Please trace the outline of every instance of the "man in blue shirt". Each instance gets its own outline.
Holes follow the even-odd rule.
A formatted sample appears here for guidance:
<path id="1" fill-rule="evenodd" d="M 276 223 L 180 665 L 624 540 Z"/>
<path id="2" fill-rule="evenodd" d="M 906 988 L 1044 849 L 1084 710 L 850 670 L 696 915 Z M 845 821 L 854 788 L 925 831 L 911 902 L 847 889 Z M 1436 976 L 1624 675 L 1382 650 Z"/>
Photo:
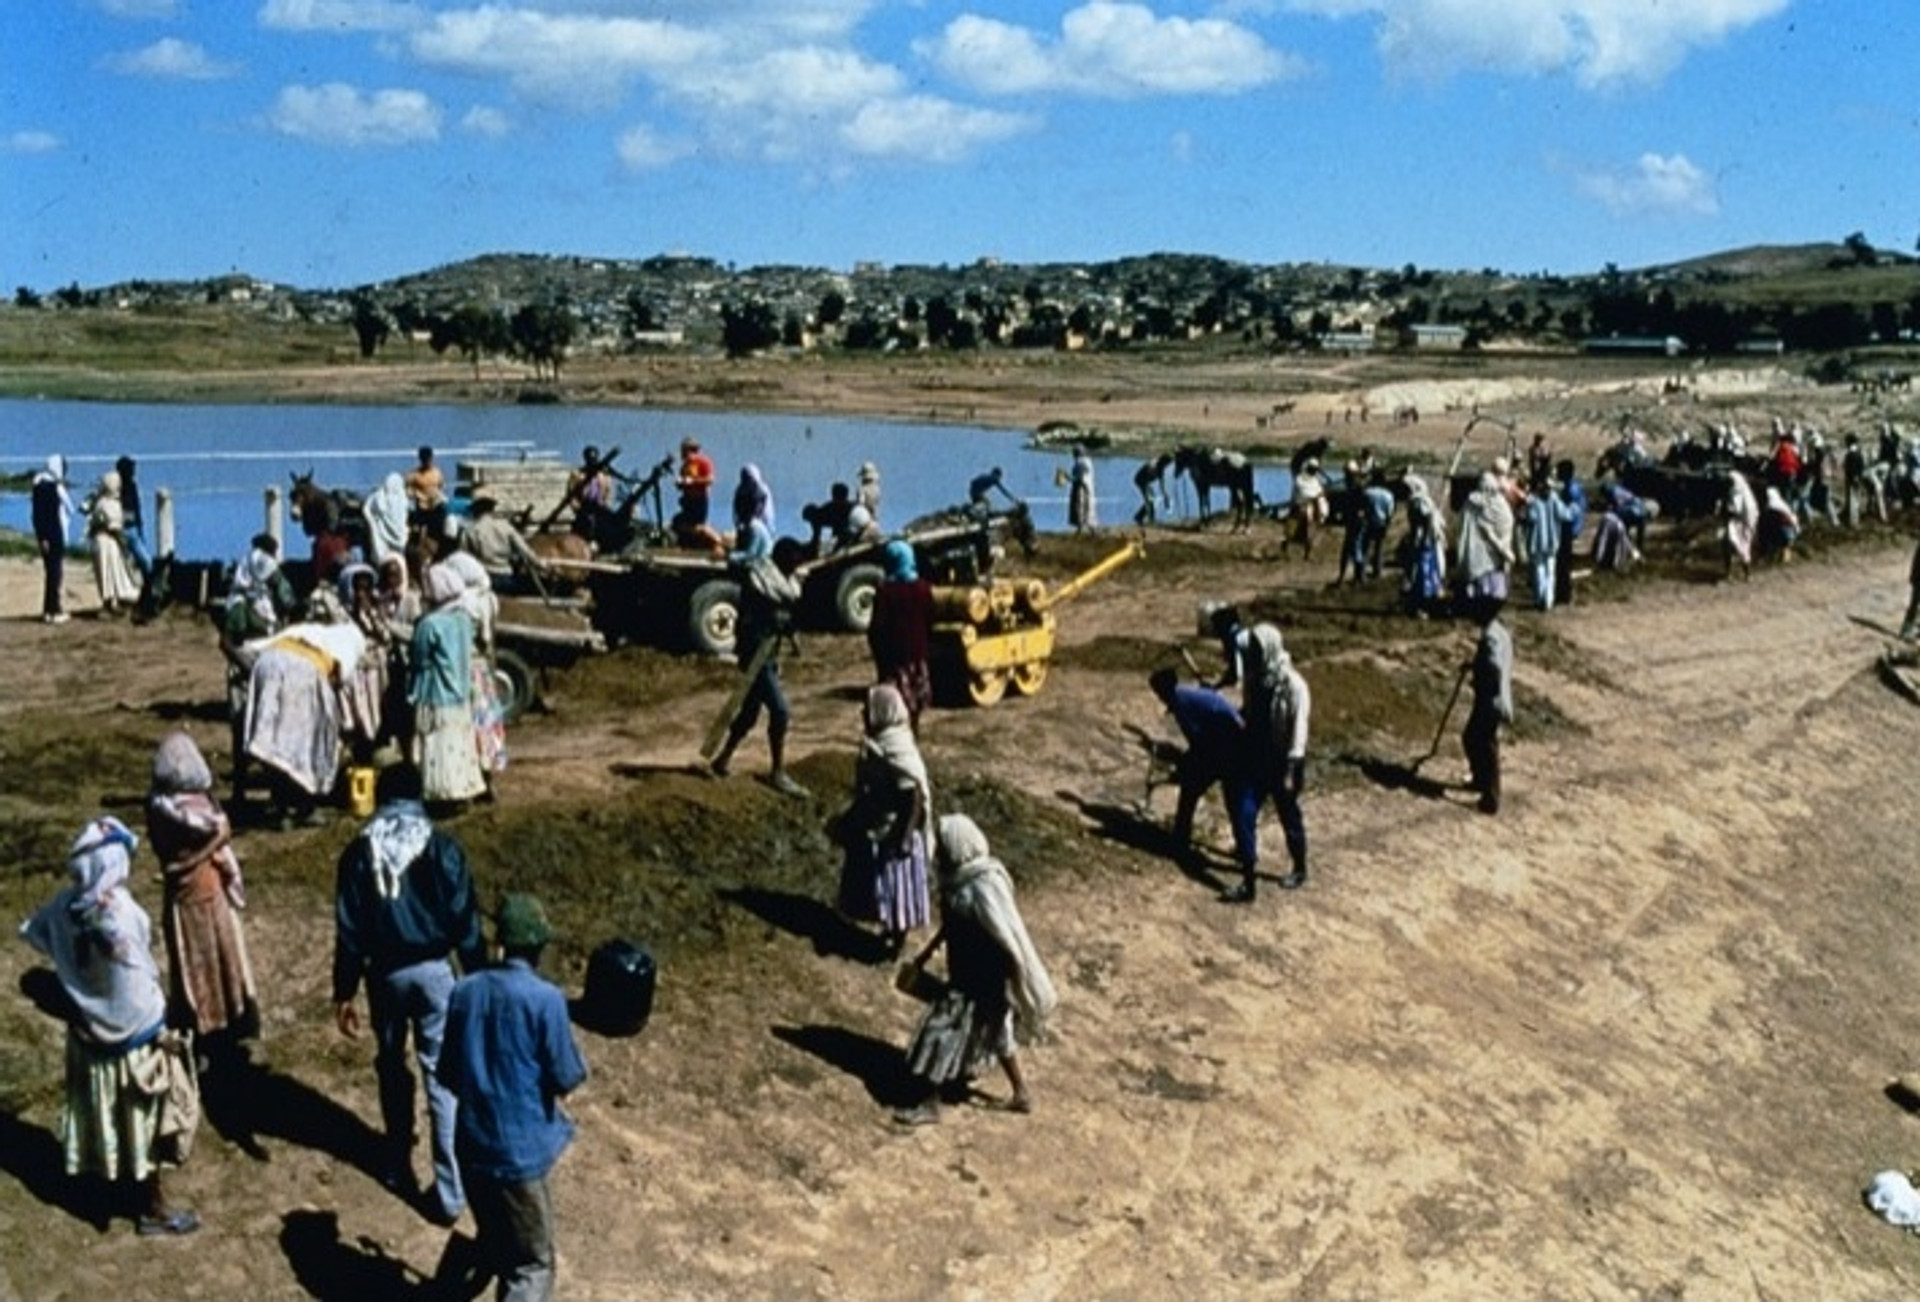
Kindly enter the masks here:
<path id="1" fill-rule="evenodd" d="M 1221 784 L 1231 826 L 1235 858 L 1244 873 L 1251 874 L 1257 862 L 1256 828 L 1259 805 L 1257 790 L 1249 777 L 1246 733 L 1240 712 L 1218 691 L 1204 687 L 1180 684 L 1173 668 L 1161 668 L 1149 676 L 1149 685 L 1170 712 L 1189 747 L 1178 768 L 1179 794 L 1171 836 L 1183 854 L 1191 839 L 1192 823 L 1199 800 L 1216 783 Z"/>
<path id="2" fill-rule="evenodd" d="M 500 966 L 464 977 L 450 998 L 438 1079 L 458 1098 L 457 1153 L 476 1222 L 480 1249 L 497 1278 L 497 1298 L 519 1302 L 549 1299 L 554 1285 L 553 1209 L 547 1176 L 575 1132 L 558 1101 L 585 1081 L 588 1072 L 572 1034 L 564 995 L 535 970 L 552 933 L 540 902 L 529 894 L 508 894 L 496 916 L 496 937 L 504 959 Z"/>

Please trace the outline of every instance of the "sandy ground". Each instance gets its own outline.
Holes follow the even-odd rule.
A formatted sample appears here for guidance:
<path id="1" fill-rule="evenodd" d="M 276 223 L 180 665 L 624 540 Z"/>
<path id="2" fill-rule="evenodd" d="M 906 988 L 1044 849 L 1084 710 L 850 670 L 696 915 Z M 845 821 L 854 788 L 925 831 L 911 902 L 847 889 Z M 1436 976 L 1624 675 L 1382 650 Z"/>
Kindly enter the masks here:
<path id="1" fill-rule="evenodd" d="M 1331 560 L 1279 562 L 1275 532 L 1153 531 L 1147 553 L 1062 611 L 1063 649 L 1035 698 L 929 717 L 925 740 L 940 800 L 976 814 L 1020 879 L 1028 921 L 1064 992 L 1054 1038 L 1026 1054 L 1040 1107 L 1030 1118 L 963 1106 L 938 1127 L 903 1132 L 887 1120 L 916 1008 L 829 911 L 835 868 L 821 830 L 846 788 L 865 661 L 852 639 L 812 635 L 788 667 L 805 803 L 783 800 L 750 778 L 765 754 L 749 743 L 739 776 L 720 783 L 693 774 L 695 740 L 729 684 L 727 668 L 629 648 L 552 675 L 548 710 L 522 722 L 497 806 L 458 819 L 485 893 L 532 884 L 554 902 L 564 930 L 552 974 L 576 992 L 586 950 L 613 931 L 655 944 L 665 973 L 654 1024 L 632 1040 L 581 1034 L 594 1076 L 572 1104 L 581 1135 L 556 1171 L 563 1296 L 579 1298 L 1883 1298 L 1920 1292 L 1915 1245 L 1862 1208 L 1859 1190 L 1876 1170 L 1920 1165 L 1920 1122 L 1882 1090 L 1914 1057 L 1911 811 L 1920 712 L 1880 683 L 1873 666 L 1904 606 L 1907 538 L 1811 539 L 1793 564 L 1722 586 L 1699 536 L 1657 534 L 1663 564 L 1627 583 L 1587 579 L 1573 608 L 1515 615 L 1521 716 L 1507 750 L 1509 803 L 1496 819 L 1472 811 L 1454 733 L 1418 771 L 1469 632 L 1393 615 L 1385 587 L 1328 592 Z M 0 1297 L 403 1297 L 434 1270 L 446 1238 L 369 1176 L 374 1097 L 368 1046 L 335 1036 L 325 1004 L 330 863 L 353 830 L 343 819 L 317 830 L 243 833 L 254 903 L 247 919 L 270 1021 L 255 1069 L 178 1180 L 208 1222 L 193 1244 L 145 1243 L 99 1215 L 57 1171 L 59 1030 L 19 997 L 0 1016 Z M 205 624 L 179 613 L 144 628 L 85 616 L 56 629 L 33 620 L 34 568 L 0 563 L 0 648 L 17 668 L 0 700 L 0 901 L 18 917 L 55 888 L 61 847 L 94 808 L 136 817 L 153 739 L 184 724 L 224 762 L 220 669 Z M 1172 792 L 1140 809 L 1147 763 L 1135 732 L 1165 733 L 1143 675 L 1192 639 L 1194 603 L 1203 596 L 1233 597 L 1282 622 L 1316 696 L 1310 888 L 1237 911 L 1214 900 L 1222 876 L 1177 867 L 1160 836 Z M 1118 542 L 1048 539 L 1034 571 L 1058 579 Z M 0 951 L 10 987 L 34 964 L 17 944 Z M 1270 816 L 1265 866 L 1285 870 Z M 1449 450 L 1460 426 L 1417 436 Z M 1224 847 L 1217 803 L 1201 830 Z"/>

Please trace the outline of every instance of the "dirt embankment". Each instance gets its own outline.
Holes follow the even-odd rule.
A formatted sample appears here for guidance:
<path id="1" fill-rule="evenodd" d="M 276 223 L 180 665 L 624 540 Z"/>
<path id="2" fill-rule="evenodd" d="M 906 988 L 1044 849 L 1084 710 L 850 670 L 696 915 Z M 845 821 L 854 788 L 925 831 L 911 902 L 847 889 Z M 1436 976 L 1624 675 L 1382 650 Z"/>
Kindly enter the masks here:
<path id="1" fill-rule="evenodd" d="M 762 786 L 756 742 L 724 783 L 697 773 L 696 741 L 732 681 L 728 666 L 628 647 L 551 677 L 548 709 L 517 726 L 498 802 L 456 820 L 485 895 L 536 888 L 561 924 L 551 975 L 575 992 L 593 943 L 624 933 L 656 947 L 665 972 L 654 1024 L 635 1040 L 581 1034 L 594 1076 L 572 1104 L 581 1134 L 556 1171 L 564 1297 L 1297 1297 L 1882 1298 L 1920 1291 L 1912 1244 L 1861 1209 L 1858 1189 L 1876 1169 L 1920 1164 L 1920 1123 L 1880 1092 L 1887 1074 L 1913 1067 L 1910 779 L 1920 713 L 1878 684 L 1871 665 L 1903 608 L 1910 522 L 1846 537 L 1815 527 L 1794 564 L 1721 586 L 1710 525 L 1659 526 L 1639 575 L 1582 577 L 1573 608 L 1515 615 L 1520 716 L 1508 746 L 1508 806 L 1493 820 L 1471 811 L 1452 719 L 1424 764 L 1469 632 L 1399 615 L 1385 585 L 1331 590 L 1332 554 L 1283 561 L 1272 524 L 1239 538 L 1180 525 L 1150 532 L 1147 555 L 1064 606 L 1055 669 L 1037 698 L 929 716 L 924 739 L 940 804 L 976 815 L 1019 880 L 1028 920 L 1065 996 L 1054 1038 L 1028 1056 L 1040 1108 L 1032 1118 L 962 1107 L 933 1129 L 900 1132 L 885 1110 L 904 1095 L 898 1052 L 918 1012 L 830 905 L 836 868 L 824 828 L 847 790 L 866 663 L 856 640 L 810 635 L 787 665 L 802 802 Z M 20 996 L 0 1007 L 0 1297 L 403 1297 L 434 1269 L 446 1237 L 375 1182 L 371 1050 L 334 1034 L 327 1008 L 331 867 L 352 826 L 284 832 L 243 827 L 251 941 L 269 1021 L 253 1070 L 208 1086 L 213 1127 L 179 1182 L 208 1224 L 191 1246 L 140 1242 L 58 1171 L 59 1030 Z M 223 771 L 228 751 L 220 664 L 205 624 L 182 612 L 145 627 L 91 617 L 40 625 L 34 567 L 0 562 L 0 649 L 12 667 L 0 707 L 0 912 L 17 919 L 52 892 L 73 829 L 103 807 L 137 824 L 152 744 L 166 727 L 190 727 Z M 1433 462 L 1452 455 L 1472 414 L 1445 391 L 1417 425 L 1346 413 L 1383 384 L 1485 378 L 1334 362 L 1311 376 L 1256 362 L 1209 374 L 1055 366 L 973 377 L 900 364 L 859 380 L 781 364 L 663 372 L 629 400 L 739 402 L 745 392 L 849 410 L 1032 426 L 1051 415 L 1135 431 L 1190 430 L 1256 447 L 1322 432 Z M 1217 904 L 1227 834 L 1216 801 L 1203 807 L 1203 863 L 1179 867 L 1163 837 L 1172 792 L 1148 789 L 1144 737 L 1167 732 L 1143 677 L 1211 649 L 1191 637 L 1196 602 L 1232 598 L 1282 625 L 1314 692 L 1310 887 L 1237 911 Z M 1659 433 L 1711 418 L 1762 428 L 1770 413 L 1865 430 L 1852 400 L 1799 391 L 1601 391 L 1511 392 L 1485 411 L 1582 457 L 1631 420 Z M 1033 572 L 1057 581 L 1113 546 L 1113 537 L 1045 540 Z M 0 946 L 0 980 L 17 990 L 32 957 Z M 1285 859 L 1270 815 L 1262 830 L 1269 870 Z M 158 905 L 145 856 L 136 891 Z"/>
<path id="2" fill-rule="evenodd" d="M 1860 1208 L 1857 1189 L 1875 1169 L 1914 1164 L 1920 1125 L 1880 1093 L 1882 1078 L 1911 1064 L 1913 1010 L 1897 996 L 1920 976 L 1908 935 L 1910 774 L 1920 714 L 1879 687 L 1869 667 L 1904 599 L 1905 543 L 1812 540 L 1795 565 L 1719 587 L 1704 540 L 1656 536 L 1665 569 L 1622 584 L 1583 579 L 1579 604 L 1546 617 L 1516 613 L 1521 717 L 1508 750 L 1510 801 L 1497 820 L 1472 813 L 1451 728 L 1421 766 L 1468 632 L 1395 615 L 1385 587 L 1327 590 L 1331 560 L 1281 562 L 1267 525 L 1244 538 L 1158 530 L 1138 561 L 1063 608 L 1059 663 L 1036 699 L 929 717 L 925 743 L 942 805 L 974 813 L 1017 874 L 1029 920 L 1065 994 L 1055 1038 L 1029 1054 L 1040 1110 L 1028 1119 L 964 1107 L 931 1131 L 901 1132 L 886 1120 L 915 1008 L 829 906 L 835 867 L 824 829 L 848 783 L 865 659 L 852 639 L 809 636 L 786 670 L 797 711 L 796 770 L 815 798 L 790 802 L 757 782 L 754 744 L 725 783 L 696 774 L 693 746 L 730 681 L 726 667 L 627 648 L 551 680 L 551 709 L 518 727 L 498 803 L 457 820 L 486 894 L 537 888 L 561 921 L 552 975 L 577 991 L 586 950 L 606 934 L 629 933 L 659 949 L 665 974 L 654 1026 L 631 1041 L 582 1034 L 594 1076 L 573 1105 L 581 1135 L 556 1172 L 564 1294 L 619 1297 L 1885 1297 L 1920 1287 L 1909 1243 Z M 350 825 L 243 834 L 253 948 L 271 1018 L 255 1072 L 211 1093 L 215 1126 L 180 1181 L 209 1224 L 184 1251 L 96 1225 L 97 1210 L 57 1172 L 59 1032 L 21 998 L 0 1013 L 0 1222 L 9 1295 L 130 1297 L 399 1296 L 433 1269 L 445 1237 L 373 1181 L 370 1050 L 333 1034 L 325 1005 L 330 869 Z M 71 829 L 100 807 L 136 821 L 152 741 L 168 726 L 187 725 L 225 765 L 219 664 L 205 626 L 183 614 L 144 628 L 84 617 L 57 629 L 32 621 L 32 568 L 0 565 L 0 644 L 17 670 L 0 705 L 1 905 L 17 918 L 52 890 Z M 1166 731 L 1142 679 L 1189 640 L 1197 599 L 1230 596 L 1281 622 L 1315 692 L 1311 886 L 1238 911 L 1216 904 L 1226 832 L 1213 802 L 1201 820 L 1207 863 L 1178 868 L 1161 833 L 1172 793 L 1146 793 L 1142 735 Z M 1047 539 L 1035 572 L 1059 579 L 1111 546 L 1113 539 Z M 0 952 L 9 987 L 33 964 L 16 945 Z M 1269 820 L 1266 863 L 1284 859 Z"/>

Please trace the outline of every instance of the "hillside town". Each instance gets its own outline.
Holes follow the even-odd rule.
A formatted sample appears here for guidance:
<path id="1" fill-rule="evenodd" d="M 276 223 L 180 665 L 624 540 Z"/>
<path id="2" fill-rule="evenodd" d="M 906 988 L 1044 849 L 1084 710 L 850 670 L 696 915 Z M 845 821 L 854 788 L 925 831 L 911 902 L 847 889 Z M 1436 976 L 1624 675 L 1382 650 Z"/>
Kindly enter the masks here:
<path id="1" fill-rule="evenodd" d="M 776 350 L 870 352 L 1119 349 L 1226 337 L 1277 351 L 1463 350 L 1525 348 L 1682 355 L 1822 353 L 1909 342 L 1920 329 L 1920 261 L 1852 235 L 1838 243 L 1728 252 L 1661 267 L 1626 270 L 1611 265 L 1583 276 L 1293 263 L 1259 266 L 1208 256 L 1157 254 L 1094 263 L 1019 265 L 985 257 L 961 266 L 855 264 L 848 272 L 797 266 L 740 267 L 686 254 L 630 259 L 494 254 L 398 278 L 344 289 L 303 289 L 238 273 L 194 281 L 132 281 L 94 288 L 16 289 L 11 303 L 20 311 L 113 310 L 134 313 L 212 306 L 265 320 L 335 325 L 350 331 L 361 358 L 433 353 L 522 360 L 542 379 L 580 355 L 699 349 L 739 356 Z"/>

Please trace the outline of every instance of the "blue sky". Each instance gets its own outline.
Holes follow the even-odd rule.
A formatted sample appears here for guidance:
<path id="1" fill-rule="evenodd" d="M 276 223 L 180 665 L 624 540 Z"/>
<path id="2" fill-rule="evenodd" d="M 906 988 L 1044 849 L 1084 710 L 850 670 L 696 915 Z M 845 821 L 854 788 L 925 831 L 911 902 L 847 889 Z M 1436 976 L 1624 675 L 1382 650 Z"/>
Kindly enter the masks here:
<path id="1" fill-rule="evenodd" d="M 1240 260 L 1570 272 L 1642 266 L 1750 244 L 1836 240 L 1860 230 L 1879 246 L 1911 251 L 1920 229 L 1920 7 L 1909 0 L 1089 0 L 495 0 L 0 0 L 0 287 L 247 273 L 308 288 L 348 287 L 494 251 L 637 257 L 680 252 L 746 265 L 1085 261 L 1156 252 L 1205 253 Z"/>

